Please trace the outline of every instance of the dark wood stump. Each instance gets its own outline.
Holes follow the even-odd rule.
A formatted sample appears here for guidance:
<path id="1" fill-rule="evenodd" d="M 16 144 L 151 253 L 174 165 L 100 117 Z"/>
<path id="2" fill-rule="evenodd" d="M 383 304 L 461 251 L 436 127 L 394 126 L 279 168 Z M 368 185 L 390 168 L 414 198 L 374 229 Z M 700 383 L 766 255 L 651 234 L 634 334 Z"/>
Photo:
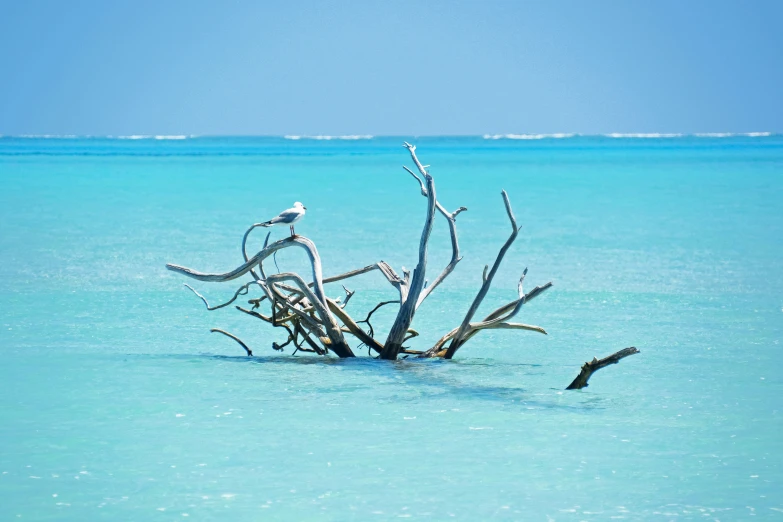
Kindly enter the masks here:
<path id="1" fill-rule="evenodd" d="M 588 386 L 588 381 L 594 372 L 609 365 L 618 363 L 621 359 L 634 354 L 640 353 L 638 349 L 634 347 L 628 347 L 600 360 L 593 358 L 593 360 L 584 364 L 581 369 L 580 373 L 566 389 L 567 390 L 581 389 Z"/>

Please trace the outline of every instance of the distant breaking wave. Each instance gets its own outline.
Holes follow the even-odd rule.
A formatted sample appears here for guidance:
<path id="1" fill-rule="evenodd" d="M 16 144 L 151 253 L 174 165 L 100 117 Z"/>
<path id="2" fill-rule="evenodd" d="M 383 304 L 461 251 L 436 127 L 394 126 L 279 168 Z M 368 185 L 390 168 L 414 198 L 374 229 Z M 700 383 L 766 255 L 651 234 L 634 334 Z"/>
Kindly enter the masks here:
<path id="1" fill-rule="evenodd" d="M 602 136 L 613 138 L 670 138 L 689 137 L 712 138 L 741 137 L 767 137 L 774 134 L 771 132 L 760 132 L 738 133 L 696 133 L 692 134 L 672 133 L 615 133 L 605 134 Z"/>
<path id="2" fill-rule="evenodd" d="M 45 134 L 43 135 L 20 135 L 14 136 L 10 135 L 4 137 L 13 138 L 38 139 L 77 139 L 81 137 L 91 137 L 89 136 L 67 135 L 51 135 Z"/>
<path id="3" fill-rule="evenodd" d="M 770 132 L 726 133 L 696 133 L 692 134 L 674 133 L 612 133 L 596 135 L 569 133 L 537 134 L 484 134 L 483 138 L 487 140 L 497 140 L 501 139 L 520 140 L 559 139 L 577 137 L 591 137 L 599 136 L 618 139 L 639 138 L 647 139 L 691 137 L 706 138 L 750 137 L 768 137 L 775 134 Z"/>
<path id="4" fill-rule="evenodd" d="M 768 137 L 774 134 L 771 132 L 751 132 L 747 133 L 697 133 L 693 136 L 700 137 L 722 138 L 725 137 Z"/>
<path id="5" fill-rule="evenodd" d="M 24 135 L 9 135 L 0 137 L 13 138 L 40 139 L 109 139 L 132 140 L 150 139 L 161 140 L 181 140 L 198 137 L 195 135 L 124 135 L 120 136 L 106 135 L 101 136 L 95 135 L 71 135 L 28 134 Z"/>
<path id="6" fill-rule="evenodd" d="M 310 139 L 317 140 L 356 140 L 373 139 L 374 135 L 334 135 L 336 136 L 328 135 L 285 135 L 284 138 L 290 140 Z"/>
<path id="7" fill-rule="evenodd" d="M 491 135 L 487 134 L 483 135 L 484 139 L 498 140 L 499 139 L 526 140 L 533 140 L 551 138 L 569 138 L 577 135 L 573 133 L 557 133 L 553 134 L 499 134 Z"/>
<path id="8" fill-rule="evenodd" d="M 195 136 L 177 135 L 130 135 L 128 136 L 117 136 L 116 139 L 120 139 L 137 140 L 144 139 L 167 140 L 182 140 L 187 139 Z M 111 136 L 107 136 L 107 138 L 114 138 Z"/>
<path id="9" fill-rule="evenodd" d="M 684 134 L 676 133 L 612 133 L 608 134 L 604 134 L 603 136 L 613 138 L 676 138 L 685 136 Z"/>

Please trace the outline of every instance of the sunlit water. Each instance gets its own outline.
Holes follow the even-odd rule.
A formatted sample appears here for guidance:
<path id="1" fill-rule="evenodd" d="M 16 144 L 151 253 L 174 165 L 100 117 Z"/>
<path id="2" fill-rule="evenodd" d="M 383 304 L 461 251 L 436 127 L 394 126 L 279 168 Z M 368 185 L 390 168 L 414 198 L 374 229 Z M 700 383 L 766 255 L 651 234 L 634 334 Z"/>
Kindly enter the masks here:
<path id="1" fill-rule="evenodd" d="M 431 164 L 439 198 L 447 208 L 469 207 L 457 220 L 464 259 L 450 279 L 420 308 L 413 325 L 421 334 L 410 346 L 422 350 L 459 323 L 481 281 L 481 272 L 510 233 L 499 190 L 507 189 L 522 230 L 482 310 L 489 310 L 514 298 L 521 269 L 528 266 L 527 288 L 552 280 L 555 287 L 525 307 L 517 320 L 545 327 L 550 334 L 489 330 L 470 341 L 452 361 L 380 361 L 365 357 L 345 360 L 273 352 L 271 344 L 285 340 L 283 333 L 230 308 L 210 313 L 164 265 L 168 261 L 206 271 L 227 271 L 241 263 L 240 240 L 247 227 L 301 200 L 309 211 L 296 230 L 318 244 L 327 276 L 384 259 L 397 269 L 413 267 L 426 204 L 415 181 L 399 167 L 411 163 L 398 138 L 318 141 L 275 138 L 199 138 L 182 140 L 0 139 L 0 520 L 356 520 L 405 518 L 481 520 L 736 519 L 783 517 L 783 275 L 783 138 L 779 137 L 577 138 L 522 140 L 467 138 L 415 138 L 422 161 Z M 396 293 L 376 271 L 347 282 L 356 293 L 347 309 L 357 317 Z M 587 390 L 563 392 L 584 361 L 633 345 L 642 352 L 596 374 Z M 450 257 L 447 227 L 438 217 L 431 247 L 430 280 Z M 235 284 L 195 283 L 214 302 L 232 296 Z M 257 353 L 251 359 L 231 340 L 208 331 L 214 326 L 239 334 Z M 276 258 L 281 269 L 305 270 L 302 253 L 285 251 Z M 374 316 L 381 340 L 395 313 L 389 306 Z M 252 250 L 263 244 L 262 233 L 251 237 Z M 331 296 L 343 295 L 339 285 L 329 286 Z"/>

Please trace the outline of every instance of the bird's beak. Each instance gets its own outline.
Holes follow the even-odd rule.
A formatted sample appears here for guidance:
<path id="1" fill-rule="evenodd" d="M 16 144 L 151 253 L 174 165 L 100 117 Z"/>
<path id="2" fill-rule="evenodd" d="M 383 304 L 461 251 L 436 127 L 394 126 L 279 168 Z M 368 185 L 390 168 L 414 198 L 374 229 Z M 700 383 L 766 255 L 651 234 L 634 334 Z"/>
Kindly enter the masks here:
<path id="1" fill-rule="evenodd" d="M 303 209 L 306 210 L 307 210 L 307 207 L 303 206 Z"/>

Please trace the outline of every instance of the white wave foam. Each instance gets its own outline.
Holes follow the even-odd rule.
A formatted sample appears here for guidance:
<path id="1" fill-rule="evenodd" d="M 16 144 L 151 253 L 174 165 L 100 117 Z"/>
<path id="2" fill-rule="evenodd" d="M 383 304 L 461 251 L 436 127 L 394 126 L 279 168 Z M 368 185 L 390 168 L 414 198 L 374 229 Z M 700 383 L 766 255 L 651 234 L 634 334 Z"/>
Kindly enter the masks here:
<path id="1" fill-rule="evenodd" d="M 131 140 L 141 140 L 145 139 L 166 140 L 183 140 L 194 136 L 180 135 L 125 135 L 121 136 L 118 136 L 114 139 Z M 111 136 L 106 136 L 109 138 L 114 138 Z"/>
<path id="2" fill-rule="evenodd" d="M 44 134 L 40 135 L 34 134 L 29 135 L 7 136 L 9 137 L 13 137 L 29 139 L 77 139 L 81 137 L 88 137 L 90 136 L 67 135 L 56 135 Z"/>
<path id="3" fill-rule="evenodd" d="M 604 134 L 603 136 L 613 138 L 672 138 L 683 137 L 685 134 L 677 133 L 612 133 L 608 134 Z"/>
<path id="4" fill-rule="evenodd" d="M 552 138 L 557 139 L 574 137 L 577 134 L 571 133 L 554 133 L 552 134 L 499 134 L 491 135 L 487 134 L 483 135 L 484 139 L 498 140 L 499 139 L 526 140 L 532 140 Z"/>
<path id="5" fill-rule="evenodd" d="M 774 133 L 768 132 L 759 132 L 739 133 L 735 133 L 727 132 L 725 133 L 695 133 L 694 136 L 699 137 L 717 138 L 736 137 L 767 137 L 772 135 Z"/>
<path id="6" fill-rule="evenodd" d="M 285 135 L 284 138 L 291 140 L 309 139 L 318 140 L 356 140 L 373 139 L 374 135 Z"/>

